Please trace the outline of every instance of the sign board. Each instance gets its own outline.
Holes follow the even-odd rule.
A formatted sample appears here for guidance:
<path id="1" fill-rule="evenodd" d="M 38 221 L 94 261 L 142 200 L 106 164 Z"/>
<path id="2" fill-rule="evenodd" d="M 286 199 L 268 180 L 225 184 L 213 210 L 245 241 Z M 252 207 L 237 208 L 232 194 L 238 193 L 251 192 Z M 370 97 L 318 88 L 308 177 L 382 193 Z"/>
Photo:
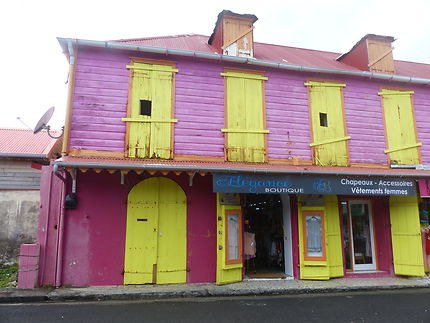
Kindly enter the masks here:
<path id="1" fill-rule="evenodd" d="M 289 194 L 328 194 L 341 195 L 396 196 L 416 196 L 416 188 L 414 180 L 398 178 L 391 178 L 336 176 L 279 175 L 281 176 L 273 175 L 233 174 L 215 173 L 213 179 L 213 192 L 276 194 L 284 193 Z"/>

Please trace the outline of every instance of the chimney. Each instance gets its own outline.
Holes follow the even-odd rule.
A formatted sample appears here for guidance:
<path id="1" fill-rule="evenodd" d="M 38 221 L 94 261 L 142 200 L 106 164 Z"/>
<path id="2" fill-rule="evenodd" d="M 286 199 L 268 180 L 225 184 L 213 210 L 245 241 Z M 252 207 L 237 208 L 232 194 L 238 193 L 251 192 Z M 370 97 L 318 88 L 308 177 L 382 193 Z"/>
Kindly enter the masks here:
<path id="1" fill-rule="evenodd" d="M 394 37 L 370 34 L 366 34 L 348 53 L 346 53 L 337 58 L 337 60 L 364 71 L 368 71 L 378 73 L 395 74 L 395 69 L 392 50 L 394 49 L 391 44 L 395 40 Z"/>
<path id="2" fill-rule="evenodd" d="M 245 14 L 239 14 L 226 10 L 219 13 L 217 21 L 213 32 L 209 39 L 208 43 L 218 49 L 224 55 L 238 56 L 252 58 L 253 56 L 253 23 L 258 19 L 255 15 Z"/>

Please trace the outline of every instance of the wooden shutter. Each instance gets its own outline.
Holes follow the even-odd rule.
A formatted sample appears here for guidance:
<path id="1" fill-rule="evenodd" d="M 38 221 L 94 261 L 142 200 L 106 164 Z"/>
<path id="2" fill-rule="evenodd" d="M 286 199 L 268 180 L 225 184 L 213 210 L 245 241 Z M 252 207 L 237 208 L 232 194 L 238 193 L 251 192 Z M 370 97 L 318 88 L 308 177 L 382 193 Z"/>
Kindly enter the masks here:
<path id="1" fill-rule="evenodd" d="M 390 196 L 390 211 L 391 229 L 393 250 L 394 266 L 395 273 L 399 275 L 424 276 L 423 252 L 419 219 L 418 202 L 417 197 Z"/>
<path id="2" fill-rule="evenodd" d="M 326 215 L 327 218 L 326 223 L 327 247 L 327 258 L 329 269 L 329 277 L 339 277 L 344 276 L 344 271 L 342 251 L 342 243 L 340 227 L 338 200 L 336 195 L 325 195 Z"/>
<path id="3" fill-rule="evenodd" d="M 265 121 L 263 91 L 263 81 L 268 79 L 258 74 L 239 73 L 228 72 L 220 74 L 226 77 L 226 101 L 227 109 L 226 122 L 227 128 L 220 130 L 226 134 L 226 156 L 228 161 L 266 162 L 266 135 L 269 131 L 265 129 Z"/>
<path id="4" fill-rule="evenodd" d="M 187 205 L 185 193 L 177 183 L 167 178 L 159 177 L 152 177 L 137 184 L 130 192 L 128 197 L 124 275 L 124 284 L 139 284 L 152 283 L 161 284 L 186 282 L 186 231 Z"/>
<path id="5" fill-rule="evenodd" d="M 349 162 L 348 150 L 347 145 L 347 140 L 351 138 L 346 134 L 344 122 L 342 87 L 346 84 L 315 82 L 311 81 L 304 84 L 309 88 L 310 114 L 312 127 L 313 141 L 310 145 L 313 150 L 314 165 L 329 166 L 347 166 Z"/>
<path id="6" fill-rule="evenodd" d="M 299 208 L 299 238 L 300 260 L 300 279 L 323 280 L 327 280 L 333 277 L 342 277 L 344 274 L 341 237 L 339 215 L 337 199 L 336 195 L 325 195 L 325 206 L 313 207 L 304 206 Z M 311 257 L 306 254 L 306 231 L 304 222 L 307 216 L 318 213 L 322 218 L 322 231 L 324 247 L 324 251 L 321 257 Z"/>
<path id="7" fill-rule="evenodd" d="M 404 164 L 408 165 L 415 164 L 420 164 L 419 151 L 419 147 L 422 143 L 418 143 L 415 128 L 415 121 L 411 95 L 415 92 L 411 91 L 391 90 L 384 89 L 378 93 L 382 97 L 386 134 L 387 148 L 384 152 L 389 154 L 389 159 L 391 164 Z"/>
<path id="8" fill-rule="evenodd" d="M 241 224 L 242 222 L 241 209 L 241 205 L 226 205 L 220 203 L 220 194 L 217 193 L 217 255 L 216 284 L 222 284 L 240 281 L 242 280 L 242 270 L 243 266 L 242 261 L 242 256 L 243 252 L 242 247 L 242 237 L 243 233 Z M 229 249 L 228 242 L 228 223 L 230 215 L 237 215 L 239 222 L 239 235 L 237 244 L 239 248 L 239 256 L 237 261 L 229 261 L 228 250 Z"/>
<path id="9" fill-rule="evenodd" d="M 324 207 L 299 207 L 299 239 L 300 261 L 300 279 L 321 280 L 328 280 L 330 277 L 329 269 L 327 259 L 326 246 L 326 232 L 325 228 L 326 216 Z M 321 220 L 321 230 L 323 249 L 321 256 L 315 256 L 309 255 L 306 244 L 307 237 L 306 226 L 306 219 L 314 214 L 319 216 Z"/>
<path id="10" fill-rule="evenodd" d="M 171 179 L 158 177 L 159 196 L 158 203 L 159 213 L 158 232 L 157 275 L 156 284 L 179 283 L 186 283 L 186 271 L 187 249 L 186 245 L 187 239 L 187 198 L 185 193 L 179 185 Z"/>
<path id="11" fill-rule="evenodd" d="M 133 76 L 131 88 L 131 100 L 129 113 L 129 117 L 121 119 L 130 123 L 128 134 L 128 157 L 147 158 L 160 158 L 167 159 L 172 158 L 173 148 L 173 124 L 178 120 L 172 119 L 173 111 L 173 73 L 179 71 L 169 66 L 139 63 L 135 63 L 126 67 L 133 70 Z M 141 109 L 142 101 L 150 102 L 150 115 L 143 115 Z"/>

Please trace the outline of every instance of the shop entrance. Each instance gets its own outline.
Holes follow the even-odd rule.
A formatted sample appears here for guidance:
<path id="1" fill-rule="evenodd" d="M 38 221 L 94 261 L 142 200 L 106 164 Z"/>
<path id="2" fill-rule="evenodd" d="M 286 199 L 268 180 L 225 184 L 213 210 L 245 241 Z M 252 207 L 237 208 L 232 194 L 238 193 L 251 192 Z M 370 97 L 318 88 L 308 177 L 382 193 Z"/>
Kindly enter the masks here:
<path id="1" fill-rule="evenodd" d="M 341 201 L 343 222 L 343 231 L 344 247 L 346 266 L 346 271 L 372 271 L 376 270 L 376 261 L 373 224 L 371 202 L 369 201 L 351 200 L 349 201 Z"/>
<path id="2" fill-rule="evenodd" d="M 289 210 L 289 205 L 283 207 L 284 200 L 288 200 L 288 196 L 281 198 L 280 194 L 248 194 L 245 196 L 244 219 L 244 243 L 245 275 L 249 278 L 286 278 L 290 272 L 290 251 L 284 231 L 290 231 L 290 228 L 284 224 L 289 224 L 289 213 L 287 217 L 283 209 Z M 287 256 L 287 267 L 285 259 Z M 284 249 L 289 249 L 286 253 Z"/>

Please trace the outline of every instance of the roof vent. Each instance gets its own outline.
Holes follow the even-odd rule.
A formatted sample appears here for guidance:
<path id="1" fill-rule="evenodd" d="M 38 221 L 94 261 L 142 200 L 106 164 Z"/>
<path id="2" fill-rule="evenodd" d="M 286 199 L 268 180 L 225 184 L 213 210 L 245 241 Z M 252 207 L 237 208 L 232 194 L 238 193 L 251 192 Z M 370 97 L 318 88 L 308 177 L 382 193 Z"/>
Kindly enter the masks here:
<path id="1" fill-rule="evenodd" d="M 353 47 L 350 51 L 337 58 L 337 60 L 349 65 L 353 66 L 361 70 L 378 73 L 395 74 L 395 69 L 393 55 L 392 51 L 393 51 L 392 43 L 395 39 L 390 36 L 384 36 L 372 34 L 367 34 L 356 44 Z"/>
<path id="2" fill-rule="evenodd" d="M 219 13 L 217 21 L 213 32 L 209 39 L 208 43 L 219 49 L 225 55 L 253 58 L 253 23 L 258 19 L 255 15 L 245 14 L 239 14 L 226 10 Z"/>

